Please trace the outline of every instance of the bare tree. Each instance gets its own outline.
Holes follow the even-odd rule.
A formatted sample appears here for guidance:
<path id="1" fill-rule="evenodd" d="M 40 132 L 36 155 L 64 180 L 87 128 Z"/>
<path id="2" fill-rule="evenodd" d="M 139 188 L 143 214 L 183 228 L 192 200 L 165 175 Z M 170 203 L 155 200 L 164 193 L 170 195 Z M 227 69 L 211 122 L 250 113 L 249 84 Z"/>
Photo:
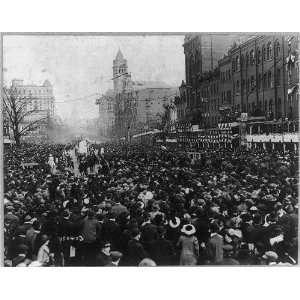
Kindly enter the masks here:
<path id="1" fill-rule="evenodd" d="M 17 94 L 16 90 L 11 88 L 10 91 L 4 88 L 3 91 L 3 98 L 2 96 L 3 101 L 4 109 L 7 114 L 9 121 L 9 126 L 13 133 L 14 138 L 17 146 L 20 146 L 22 136 L 25 136 L 29 131 L 33 131 L 39 127 L 48 117 L 43 117 L 38 119 L 34 119 L 31 121 L 27 119 L 29 117 L 39 112 L 39 110 L 35 108 L 27 111 L 27 106 L 33 98 L 29 98 L 21 97 Z M 24 125 L 23 127 L 20 125 Z"/>

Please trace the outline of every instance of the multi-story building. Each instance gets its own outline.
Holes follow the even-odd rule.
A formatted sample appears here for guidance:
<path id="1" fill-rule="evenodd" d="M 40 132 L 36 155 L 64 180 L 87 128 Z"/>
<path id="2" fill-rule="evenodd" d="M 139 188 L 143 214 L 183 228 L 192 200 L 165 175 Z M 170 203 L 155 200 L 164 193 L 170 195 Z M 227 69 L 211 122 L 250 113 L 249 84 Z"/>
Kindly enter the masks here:
<path id="1" fill-rule="evenodd" d="M 267 35 L 265 36 L 257 36 L 234 48 L 229 51 L 232 63 L 233 83 L 232 81 L 233 101 L 234 109 L 240 112 L 245 113 L 250 117 L 263 116 L 270 120 L 287 118 L 293 119 L 298 117 L 298 106 L 296 94 L 295 92 L 295 100 L 292 104 L 288 102 L 289 74 L 288 70 L 289 64 L 289 53 L 294 53 L 296 59 L 298 51 L 298 36 L 291 37 L 284 35 Z M 291 86 L 296 86 L 299 81 L 299 74 L 296 63 L 292 63 L 291 80 Z M 289 41 L 295 40 L 293 44 Z M 295 113 L 290 113 L 295 109 Z"/>
<path id="2" fill-rule="evenodd" d="M 55 111 L 55 101 L 53 93 L 53 88 L 51 84 L 47 79 L 42 85 L 25 85 L 22 80 L 14 79 L 9 89 L 9 93 L 14 95 L 18 101 L 25 101 L 26 104 L 23 108 L 23 116 L 22 121 L 20 125 L 20 130 L 30 124 L 35 124 L 31 126 L 33 129 L 27 132 L 23 139 L 24 140 L 35 142 L 39 142 L 41 140 L 45 140 L 47 133 L 47 125 L 50 119 L 54 117 Z"/>
<path id="3" fill-rule="evenodd" d="M 99 110 L 98 125 L 99 133 L 101 136 L 108 137 L 112 135 L 112 130 L 114 126 L 114 118 L 115 120 L 114 109 L 115 95 L 113 90 L 108 90 L 107 92 L 98 99 L 96 100 L 96 104 L 99 105 Z"/>
<path id="4" fill-rule="evenodd" d="M 250 37 L 249 35 L 227 34 L 191 34 L 186 36 L 183 44 L 185 57 L 185 71 L 186 83 L 181 84 L 181 94 L 182 102 L 186 102 L 186 110 L 185 112 L 188 119 L 195 119 L 195 117 L 191 117 L 191 114 L 201 116 L 203 112 L 199 112 L 199 101 L 202 101 L 200 96 L 199 85 L 203 81 L 203 77 L 210 77 L 209 73 L 214 72 L 218 65 L 218 60 L 222 58 L 224 55 L 236 41 L 243 41 Z"/>
<path id="5" fill-rule="evenodd" d="M 226 122 L 230 121 L 231 117 L 235 115 L 235 110 L 231 108 L 233 104 L 232 83 L 232 68 L 231 59 L 229 55 L 225 55 L 222 59 L 219 60 L 220 82 L 219 80 L 219 101 L 218 105 L 219 113 L 219 121 L 222 122 Z"/>
<path id="6" fill-rule="evenodd" d="M 298 55 L 299 35 L 274 35 L 252 36 L 252 37 L 232 35 L 233 36 L 208 35 L 204 36 L 200 35 L 187 36 L 184 45 L 186 76 L 186 83 L 182 83 L 180 87 L 180 98 L 176 102 L 179 120 L 183 121 L 187 120 L 202 127 L 215 125 L 217 121 L 236 119 L 242 112 L 248 118 L 263 117 L 267 120 L 289 119 L 293 120 L 298 118 L 299 84 L 299 74 Z M 227 52 L 223 51 L 231 44 L 232 45 Z M 213 44 L 218 48 L 215 52 Z"/>
<path id="7" fill-rule="evenodd" d="M 29 118 L 36 118 L 46 116 L 50 113 L 50 116 L 54 116 L 55 110 L 55 100 L 53 94 L 53 88 L 51 84 L 47 79 L 42 85 L 24 85 L 23 80 L 18 80 L 14 79 L 16 80 L 12 80 L 12 84 L 10 90 L 14 93 L 19 97 L 27 100 L 27 104 L 26 109 L 27 111 L 34 110 L 34 114 L 30 114 Z"/>
<path id="8" fill-rule="evenodd" d="M 157 128 L 161 123 L 164 111 L 164 106 L 170 104 L 179 94 L 178 88 L 172 87 L 162 82 L 133 81 L 128 71 L 127 61 L 119 50 L 115 59 L 113 62 L 113 77 L 115 101 L 115 129 L 118 137 L 124 137 L 128 138 L 130 135 Z"/>

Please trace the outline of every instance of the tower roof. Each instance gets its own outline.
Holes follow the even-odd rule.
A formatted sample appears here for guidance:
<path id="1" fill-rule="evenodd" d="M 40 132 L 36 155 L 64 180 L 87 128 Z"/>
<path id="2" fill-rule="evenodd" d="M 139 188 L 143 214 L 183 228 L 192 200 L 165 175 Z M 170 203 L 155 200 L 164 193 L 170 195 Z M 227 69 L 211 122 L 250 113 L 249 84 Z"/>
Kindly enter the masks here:
<path id="1" fill-rule="evenodd" d="M 124 60 L 123 54 L 122 53 L 120 49 L 119 49 L 116 56 L 116 60 Z"/>
<path id="2" fill-rule="evenodd" d="M 45 80 L 43 84 L 43 86 L 49 86 L 50 88 L 51 84 L 49 81 L 49 80 Z"/>

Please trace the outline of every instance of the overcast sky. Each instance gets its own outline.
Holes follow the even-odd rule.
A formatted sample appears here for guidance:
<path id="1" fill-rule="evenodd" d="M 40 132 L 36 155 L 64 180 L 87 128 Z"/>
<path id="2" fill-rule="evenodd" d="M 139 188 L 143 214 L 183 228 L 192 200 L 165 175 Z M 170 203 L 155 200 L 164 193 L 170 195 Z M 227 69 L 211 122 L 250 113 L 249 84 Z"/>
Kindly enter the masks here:
<path id="1" fill-rule="evenodd" d="M 75 105 L 82 118 L 91 118 L 97 116 L 97 106 L 95 105 L 96 93 L 105 93 L 107 89 L 112 88 L 112 64 L 119 48 L 128 62 L 128 68 L 134 80 L 146 80 L 162 81 L 174 86 L 179 86 L 184 76 L 184 56 L 182 47 L 184 36 L 22 36 L 3 36 L 3 55 L 4 83 L 9 86 L 12 79 L 23 79 L 25 84 L 42 84 L 46 78 L 52 83 L 56 100 L 57 113 L 64 119 L 69 117 L 74 110 Z M 73 101 L 81 97 L 85 98 L 80 100 Z"/>

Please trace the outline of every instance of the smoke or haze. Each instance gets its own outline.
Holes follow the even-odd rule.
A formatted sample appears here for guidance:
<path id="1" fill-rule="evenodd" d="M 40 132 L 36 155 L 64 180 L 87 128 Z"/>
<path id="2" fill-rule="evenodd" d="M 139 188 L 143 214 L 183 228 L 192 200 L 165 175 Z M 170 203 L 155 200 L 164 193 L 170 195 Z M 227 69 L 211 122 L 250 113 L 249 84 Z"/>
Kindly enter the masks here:
<path id="1" fill-rule="evenodd" d="M 3 55 L 4 83 L 8 86 L 13 78 L 24 79 L 25 84 L 42 84 L 45 79 L 49 79 L 54 88 L 54 94 L 57 102 L 56 106 L 57 112 L 63 120 L 84 119 L 97 117 L 97 107 L 94 102 L 98 94 L 105 93 L 107 89 L 112 88 L 112 64 L 119 47 L 128 61 L 129 71 L 135 80 L 145 80 L 162 81 L 174 86 L 179 86 L 181 81 L 184 77 L 184 61 L 183 44 L 184 36 L 36 36 L 16 35 L 3 37 L 3 44 L 4 48 Z"/>

